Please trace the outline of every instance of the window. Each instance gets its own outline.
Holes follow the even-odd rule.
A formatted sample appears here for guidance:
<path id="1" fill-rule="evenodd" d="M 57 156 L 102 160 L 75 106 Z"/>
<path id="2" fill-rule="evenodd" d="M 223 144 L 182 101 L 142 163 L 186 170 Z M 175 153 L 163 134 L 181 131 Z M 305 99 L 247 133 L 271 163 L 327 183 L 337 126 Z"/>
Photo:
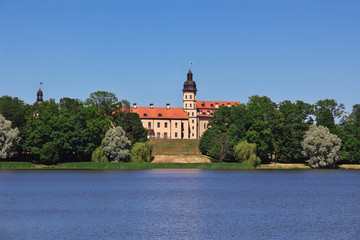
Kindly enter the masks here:
<path id="1" fill-rule="evenodd" d="M 179 137 L 178 136 L 178 133 L 176 131 L 175 133 L 175 138 Z"/>
<path id="2" fill-rule="evenodd" d="M 212 104 L 209 106 L 214 107 L 214 105 Z"/>
<path id="3" fill-rule="evenodd" d="M 187 95 L 185 95 L 185 99 L 187 99 Z"/>
<path id="4" fill-rule="evenodd" d="M 185 104 L 185 108 L 187 108 L 187 104 Z"/>
<path id="5" fill-rule="evenodd" d="M 190 104 L 190 108 L 192 108 L 192 104 Z"/>
<path id="6" fill-rule="evenodd" d="M 148 129 L 151 129 L 151 122 L 148 122 Z"/>
<path id="7" fill-rule="evenodd" d="M 147 114 L 145 113 L 144 112 L 143 117 L 147 117 Z"/>
<path id="8" fill-rule="evenodd" d="M 192 126 L 193 131 L 194 130 L 194 126 Z"/>
<path id="9" fill-rule="evenodd" d="M 206 123 L 204 123 L 204 129 L 206 129 Z"/>
<path id="10" fill-rule="evenodd" d="M 194 112 L 192 112 L 192 116 L 194 116 Z"/>
<path id="11" fill-rule="evenodd" d="M 194 123 L 194 120 L 192 120 L 192 123 Z"/>
<path id="12" fill-rule="evenodd" d="M 167 127 L 167 123 L 166 121 L 164 125 L 165 127 L 166 129 Z"/>
<path id="13" fill-rule="evenodd" d="M 158 117 L 162 117 L 162 114 L 160 113 L 159 112 Z"/>
<path id="14" fill-rule="evenodd" d="M 192 99 L 192 95 L 190 95 L 190 99 Z"/>
<path id="15" fill-rule="evenodd" d="M 164 135 L 164 139 L 167 139 L 167 132 L 165 132 Z"/>
<path id="16" fill-rule="evenodd" d="M 192 133 L 193 138 L 194 137 L 194 133 Z"/>
<path id="17" fill-rule="evenodd" d="M 160 138 L 160 132 L 157 132 L 157 138 Z"/>
<path id="18" fill-rule="evenodd" d="M 175 126 L 176 129 L 178 125 L 176 121 Z"/>
<path id="19" fill-rule="evenodd" d="M 160 122 L 158 122 L 157 125 L 158 128 L 160 128 Z"/>

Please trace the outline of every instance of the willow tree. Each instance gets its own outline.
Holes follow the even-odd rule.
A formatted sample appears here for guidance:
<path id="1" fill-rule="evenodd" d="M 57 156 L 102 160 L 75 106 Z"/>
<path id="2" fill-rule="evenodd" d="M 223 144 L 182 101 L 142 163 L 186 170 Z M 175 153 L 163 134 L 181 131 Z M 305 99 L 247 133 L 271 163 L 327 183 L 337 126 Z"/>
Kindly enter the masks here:
<path id="1" fill-rule="evenodd" d="M 315 168 L 331 168 L 335 167 L 337 163 L 340 159 L 339 152 L 341 145 L 341 141 L 339 137 L 334 134 L 331 134 L 328 128 L 320 126 L 311 125 L 306 133 L 305 132 L 303 143 L 302 141 L 303 153 L 304 155 L 309 158 L 309 163 L 310 167 Z"/>
<path id="2" fill-rule="evenodd" d="M 19 134 L 19 130 L 16 128 L 11 128 L 12 122 L 7 120 L 0 113 L 0 159 L 5 159 L 10 158 L 15 154 L 15 150 L 20 139 Z"/>

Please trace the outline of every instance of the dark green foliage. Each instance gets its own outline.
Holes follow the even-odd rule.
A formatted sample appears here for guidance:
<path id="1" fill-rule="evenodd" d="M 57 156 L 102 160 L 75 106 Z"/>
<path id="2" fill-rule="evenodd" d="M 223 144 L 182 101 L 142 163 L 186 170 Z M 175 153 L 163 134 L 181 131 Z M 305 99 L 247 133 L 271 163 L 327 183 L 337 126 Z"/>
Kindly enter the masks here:
<path id="1" fill-rule="evenodd" d="M 260 158 L 256 156 L 256 144 L 250 143 L 249 143 L 246 141 L 242 141 L 234 147 L 234 150 L 235 160 L 241 163 L 247 164 L 253 166 L 254 168 L 260 165 L 262 163 L 261 162 Z"/>
<path id="2" fill-rule="evenodd" d="M 301 152 L 302 151 L 301 142 L 303 141 L 303 137 L 309 126 L 313 121 L 310 117 L 313 111 L 312 105 L 305 103 L 301 101 L 296 101 L 296 103 L 292 103 L 291 101 L 284 101 L 279 104 L 279 110 L 283 115 L 284 119 L 284 123 L 283 130 L 280 137 L 280 142 L 278 158 L 279 162 L 303 162 L 305 159 Z"/>
<path id="3" fill-rule="evenodd" d="M 145 128 L 143 126 L 140 119 L 138 114 L 129 112 L 128 108 L 125 108 L 121 110 L 120 109 L 114 114 L 113 115 L 114 122 L 116 123 L 116 126 L 121 126 L 124 130 L 126 133 L 127 138 L 131 141 L 132 145 L 133 144 L 137 142 L 146 142 L 147 140 L 147 132 Z"/>
<path id="4" fill-rule="evenodd" d="M 144 143 L 140 142 L 134 144 L 131 150 L 131 162 L 139 162 L 137 163 L 144 162 L 151 162 L 153 158 L 152 154 L 153 146 L 151 142 L 152 141 L 148 141 Z"/>
<path id="5" fill-rule="evenodd" d="M 342 144 L 340 152 L 342 162 L 347 163 L 360 163 L 360 104 L 355 104 L 352 109 L 351 114 L 343 119 L 339 125 L 339 129 L 337 132 L 337 134 L 340 138 L 342 140 Z"/>

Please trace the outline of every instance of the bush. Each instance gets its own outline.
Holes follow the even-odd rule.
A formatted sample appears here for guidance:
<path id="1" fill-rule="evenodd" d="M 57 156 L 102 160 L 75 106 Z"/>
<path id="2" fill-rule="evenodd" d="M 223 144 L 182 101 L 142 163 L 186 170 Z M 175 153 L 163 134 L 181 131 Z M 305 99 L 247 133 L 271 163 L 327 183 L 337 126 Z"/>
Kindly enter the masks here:
<path id="1" fill-rule="evenodd" d="M 337 164 L 340 159 L 339 152 L 341 145 L 341 140 L 335 134 L 331 134 L 328 128 L 321 126 L 316 127 L 315 125 L 311 125 L 306 133 L 305 133 L 303 142 L 301 144 L 303 148 L 303 154 L 307 157 L 309 157 L 309 163 L 310 167 L 315 168 L 334 168 Z"/>
<path id="2" fill-rule="evenodd" d="M 135 143 L 131 151 L 131 161 L 134 162 L 150 162 L 153 158 L 152 154 L 153 146 L 151 142 L 149 141 L 148 141 L 144 143 L 137 142 L 139 143 Z"/>
<path id="3" fill-rule="evenodd" d="M 109 161 L 105 154 L 104 149 L 104 147 L 105 137 L 102 141 L 102 142 L 101 146 L 100 146 L 93 151 L 91 159 L 92 162 L 109 162 Z"/>
<path id="4" fill-rule="evenodd" d="M 256 156 L 256 144 L 252 143 L 248 143 L 247 141 L 242 141 L 234 147 L 234 152 L 235 160 L 241 163 L 247 164 L 252 166 L 255 167 L 261 164 L 261 162 L 260 158 Z"/>

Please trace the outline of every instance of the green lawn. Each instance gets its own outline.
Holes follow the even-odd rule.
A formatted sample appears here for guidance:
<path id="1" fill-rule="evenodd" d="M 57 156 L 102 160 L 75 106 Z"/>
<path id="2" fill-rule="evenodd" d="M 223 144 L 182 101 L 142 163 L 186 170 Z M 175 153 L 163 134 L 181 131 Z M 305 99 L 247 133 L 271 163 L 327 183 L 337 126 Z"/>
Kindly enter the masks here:
<path id="1" fill-rule="evenodd" d="M 151 141 L 153 144 L 153 154 L 159 154 L 163 155 L 168 154 L 176 154 L 174 155 L 185 154 L 196 155 L 200 154 L 200 152 L 198 148 L 199 143 L 199 139 L 152 139 Z"/>

